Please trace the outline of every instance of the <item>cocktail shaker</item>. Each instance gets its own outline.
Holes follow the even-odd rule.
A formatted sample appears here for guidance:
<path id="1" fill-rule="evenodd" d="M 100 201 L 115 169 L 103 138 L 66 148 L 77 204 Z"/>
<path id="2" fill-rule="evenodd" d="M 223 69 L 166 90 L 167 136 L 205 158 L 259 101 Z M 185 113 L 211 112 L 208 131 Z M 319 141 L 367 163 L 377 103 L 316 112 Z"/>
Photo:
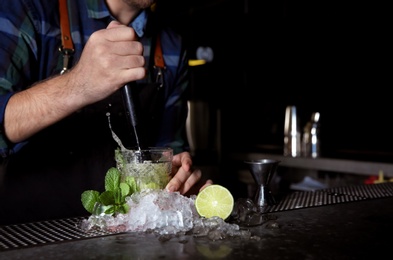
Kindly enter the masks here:
<path id="1" fill-rule="evenodd" d="M 301 156 L 301 134 L 300 130 L 299 123 L 296 106 L 288 106 L 287 105 L 285 114 L 284 131 L 284 156 L 288 156 L 297 157 Z"/>

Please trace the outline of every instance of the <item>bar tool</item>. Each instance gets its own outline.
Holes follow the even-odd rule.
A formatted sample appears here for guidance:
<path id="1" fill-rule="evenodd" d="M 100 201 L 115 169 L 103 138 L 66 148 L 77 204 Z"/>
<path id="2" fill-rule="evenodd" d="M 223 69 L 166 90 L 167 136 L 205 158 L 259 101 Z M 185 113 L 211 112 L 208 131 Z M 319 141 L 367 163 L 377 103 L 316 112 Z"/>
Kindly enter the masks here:
<path id="1" fill-rule="evenodd" d="M 136 82 L 132 82 L 127 84 L 122 88 L 122 96 L 126 111 L 127 119 L 130 125 L 132 126 L 136 140 L 138 150 L 141 151 L 137 130 L 137 124 L 138 124 L 135 107 L 134 105 L 133 96 L 132 92 L 133 92 L 132 88 L 136 87 Z"/>
<path id="2" fill-rule="evenodd" d="M 254 203 L 258 206 L 261 211 L 267 206 L 276 204 L 275 199 L 269 187 L 272 178 L 277 169 L 278 165 L 281 161 L 270 159 L 262 159 L 260 160 L 250 160 L 244 161 L 248 166 L 254 180 L 256 184 L 256 190 L 254 198 Z"/>

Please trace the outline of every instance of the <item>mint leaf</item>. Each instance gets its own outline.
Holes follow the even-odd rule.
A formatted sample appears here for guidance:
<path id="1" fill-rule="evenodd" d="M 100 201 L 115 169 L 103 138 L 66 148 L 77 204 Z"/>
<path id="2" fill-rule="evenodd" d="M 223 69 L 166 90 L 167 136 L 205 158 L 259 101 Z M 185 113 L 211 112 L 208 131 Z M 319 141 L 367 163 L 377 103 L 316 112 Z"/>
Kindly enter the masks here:
<path id="1" fill-rule="evenodd" d="M 135 179 L 132 177 L 126 177 L 124 182 L 121 182 L 121 174 L 120 170 L 112 166 L 107 172 L 105 178 L 105 191 L 101 193 L 97 191 L 92 190 L 88 190 L 82 193 L 81 198 L 82 203 L 84 207 L 89 213 L 94 214 L 99 214 L 103 213 L 107 214 L 126 213 L 129 211 L 129 206 L 126 202 L 126 197 L 132 194 L 137 191 L 137 187 Z M 116 160 L 124 160 L 119 150 L 118 152 L 119 154 Z M 98 211 L 94 212 L 95 203 L 99 203 Z"/>
<path id="2" fill-rule="evenodd" d="M 131 194 L 131 189 L 130 185 L 129 185 L 126 183 L 120 183 L 121 196 L 125 199 L 125 197 Z"/>
<path id="3" fill-rule="evenodd" d="M 99 197 L 99 200 L 102 204 L 108 206 L 106 205 L 111 205 L 115 204 L 115 200 L 114 196 L 115 192 L 113 191 L 103 191 Z"/>
<path id="4" fill-rule="evenodd" d="M 111 215 L 115 213 L 116 213 L 116 207 L 112 205 L 108 206 L 106 207 L 108 207 L 104 212 L 105 214 L 109 214 Z"/>
<path id="5" fill-rule="evenodd" d="M 130 187 L 130 194 L 133 194 L 134 192 L 138 192 L 137 185 L 135 178 L 131 176 L 126 176 L 125 181 Z"/>
<path id="6" fill-rule="evenodd" d="M 107 171 L 105 178 L 105 190 L 108 191 L 113 191 L 117 188 L 118 188 L 120 184 L 120 180 L 121 174 L 119 170 L 117 168 L 113 167 Z"/>
<path id="7" fill-rule="evenodd" d="M 91 190 L 87 190 L 82 193 L 81 198 L 82 204 L 85 209 L 90 213 L 93 213 L 95 203 L 99 201 L 99 197 L 100 195 L 98 191 Z"/>
<path id="8" fill-rule="evenodd" d="M 125 214 L 128 213 L 129 209 L 130 209 L 129 205 L 125 203 L 125 204 L 117 206 L 116 211 L 116 212 Z"/>
<path id="9" fill-rule="evenodd" d="M 122 188 L 118 187 L 114 190 L 114 196 L 115 204 L 121 204 L 125 203 L 125 198 L 122 197 L 122 194 L 121 189 Z"/>

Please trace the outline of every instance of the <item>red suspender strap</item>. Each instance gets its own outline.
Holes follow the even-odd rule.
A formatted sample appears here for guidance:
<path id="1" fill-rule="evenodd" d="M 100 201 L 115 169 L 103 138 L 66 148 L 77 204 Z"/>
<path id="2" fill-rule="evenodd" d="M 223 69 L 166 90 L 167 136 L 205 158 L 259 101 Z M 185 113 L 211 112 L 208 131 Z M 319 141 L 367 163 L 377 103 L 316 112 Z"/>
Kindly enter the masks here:
<path id="1" fill-rule="evenodd" d="M 162 51 L 160 39 L 160 35 L 158 34 L 156 39 L 155 54 L 154 60 L 156 69 L 157 68 L 161 68 L 161 69 L 165 68 L 165 66 Z"/>
<path id="2" fill-rule="evenodd" d="M 60 19 L 60 23 L 62 36 L 62 48 L 69 51 L 73 51 L 74 49 L 70 29 L 69 19 L 68 15 L 67 0 L 59 0 Z"/>
<path id="3" fill-rule="evenodd" d="M 60 46 L 59 51 L 62 52 L 63 56 L 63 68 L 60 74 L 64 74 L 68 69 L 70 58 L 72 55 L 74 51 L 74 47 L 70 31 L 70 26 L 69 21 L 67 4 L 67 0 L 59 0 L 60 22 L 61 32 L 62 46 Z"/>

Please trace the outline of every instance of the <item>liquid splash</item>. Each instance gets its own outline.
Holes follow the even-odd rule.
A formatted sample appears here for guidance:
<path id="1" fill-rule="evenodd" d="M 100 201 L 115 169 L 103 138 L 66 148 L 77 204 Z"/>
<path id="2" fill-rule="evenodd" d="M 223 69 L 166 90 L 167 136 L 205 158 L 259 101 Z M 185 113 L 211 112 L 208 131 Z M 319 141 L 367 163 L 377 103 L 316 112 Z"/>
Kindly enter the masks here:
<path id="1" fill-rule="evenodd" d="M 117 142 L 121 150 L 121 151 L 125 151 L 129 150 L 125 148 L 120 139 L 115 133 L 112 128 L 110 116 L 110 112 L 107 112 L 106 115 L 108 119 L 109 128 L 110 128 L 112 135 L 113 139 Z"/>

